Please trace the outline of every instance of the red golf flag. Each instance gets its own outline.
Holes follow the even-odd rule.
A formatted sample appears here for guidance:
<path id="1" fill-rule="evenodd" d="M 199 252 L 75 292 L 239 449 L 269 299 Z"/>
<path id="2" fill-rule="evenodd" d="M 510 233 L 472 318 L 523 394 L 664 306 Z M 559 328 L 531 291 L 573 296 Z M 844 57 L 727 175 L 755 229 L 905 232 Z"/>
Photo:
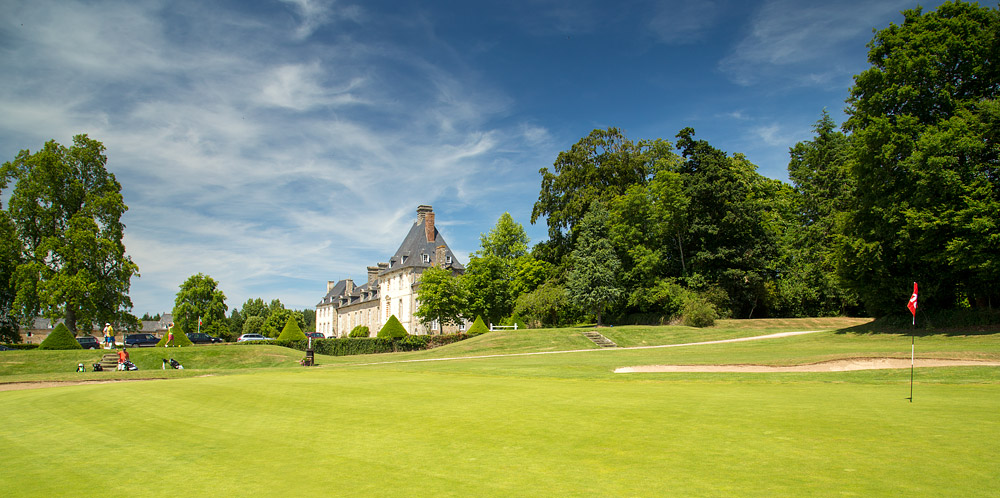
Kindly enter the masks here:
<path id="1" fill-rule="evenodd" d="M 906 307 L 911 311 L 911 314 L 915 317 L 918 305 L 917 300 L 918 302 L 918 287 L 916 282 L 914 282 L 913 292 Z"/>

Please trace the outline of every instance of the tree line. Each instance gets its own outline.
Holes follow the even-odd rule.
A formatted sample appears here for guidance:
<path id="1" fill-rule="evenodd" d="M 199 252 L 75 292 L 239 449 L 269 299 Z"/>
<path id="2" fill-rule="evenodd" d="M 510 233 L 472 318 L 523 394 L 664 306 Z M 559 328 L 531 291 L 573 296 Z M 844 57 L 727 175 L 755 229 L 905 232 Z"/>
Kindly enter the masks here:
<path id="1" fill-rule="evenodd" d="M 857 76 L 846 101 L 847 120 L 840 128 L 824 110 L 814 127 L 814 137 L 790 147 L 789 184 L 763 177 L 743 154 L 726 154 L 684 127 L 671 142 L 662 138 L 633 140 L 617 128 L 597 129 L 557 156 L 552 168 L 540 169 L 541 185 L 530 223 L 546 222 L 549 238 L 528 250 L 523 230 L 505 214 L 472 256 L 465 275 L 446 286 L 443 273 L 421 281 L 422 316 L 431 319 L 483 316 L 496 323 L 517 318 L 549 326 L 586 320 L 657 323 L 681 317 L 700 322 L 719 317 L 780 317 L 864 314 L 879 316 L 902 311 L 914 281 L 922 283 L 921 309 L 989 309 L 1000 300 L 1000 230 L 996 221 L 1000 206 L 1000 71 L 997 57 L 1000 44 L 1000 11 L 962 2 L 949 2 L 926 14 L 920 8 L 904 11 L 904 22 L 876 32 L 869 46 L 869 68 Z M 451 292 L 450 305 L 438 304 Z"/>

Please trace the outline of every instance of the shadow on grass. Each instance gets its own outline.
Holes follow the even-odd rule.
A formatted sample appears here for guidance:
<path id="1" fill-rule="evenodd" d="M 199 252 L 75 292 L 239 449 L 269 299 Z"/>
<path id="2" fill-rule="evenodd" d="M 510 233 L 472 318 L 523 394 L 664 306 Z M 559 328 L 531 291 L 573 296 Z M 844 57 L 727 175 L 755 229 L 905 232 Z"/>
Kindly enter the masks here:
<path id="1" fill-rule="evenodd" d="M 924 312 L 917 314 L 915 327 L 913 323 L 913 317 L 908 314 L 897 314 L 881 317 L 869 323 L 837 330 L 836 334 L 894 334 L 924 336 L 938 335 L 953 336 L 988 335 L 1000 333 L 1000 311 L 991 311 L 954 310 L 950 311 Z"/>

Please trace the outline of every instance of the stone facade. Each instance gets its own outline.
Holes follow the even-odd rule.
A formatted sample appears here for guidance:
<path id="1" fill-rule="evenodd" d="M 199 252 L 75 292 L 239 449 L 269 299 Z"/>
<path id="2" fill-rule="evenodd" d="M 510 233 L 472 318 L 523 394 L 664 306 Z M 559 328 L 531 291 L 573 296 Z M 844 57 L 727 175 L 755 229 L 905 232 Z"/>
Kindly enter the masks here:
<path id="1" fill-rule="evenodd" d="M 368 282 L 358 287 L 351 279 L 327 282 L 327 293 L 316 307 L 316 330 L 328 337 L 346 337 L 354 327 L 361 325 L 368 326 L 371 336 L 375 336 L 390 316 L 396 316 L 408 333 L 416 335 L 439 333 L 440 329 L 437 323 L 426 326 L 412 314 L 418 308 L 417 295 L 420 276 L 425 269 L 435 266 L 451 269 L 455 275 L 464 273 L 464 268 L 454 255 L 435 226 L 435 217 L 431 206 L 422 205 L 417 208 L 417 219 L 411 227 L 399 248 L 388 262 L 368 267 Z M 445 326 L 443 333 L 450 333 L 467 329 L 467 323 L 456 326 Z"/>

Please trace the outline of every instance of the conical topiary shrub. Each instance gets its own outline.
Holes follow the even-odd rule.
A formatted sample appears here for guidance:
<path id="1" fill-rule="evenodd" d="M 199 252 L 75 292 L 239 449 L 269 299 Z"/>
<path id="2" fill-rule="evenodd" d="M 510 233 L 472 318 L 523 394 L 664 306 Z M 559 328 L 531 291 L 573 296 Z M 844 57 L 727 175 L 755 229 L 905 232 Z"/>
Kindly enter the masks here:
<path id="1" fill-rule="evenodd" d="M 471 336 L 480 335 L 489 331 L 483 320 L 481 316 L 477 316 L 477 317 L 473 324 L 467 332 L 467 335 Z"/>
<path id="2" fill-rule="evenodd" d="M 405 329 L 399 321 L 393 314 L 389 318 L 380 330 L 377 335 L 378 338 L 384 338 L 393 339 L 406 337 L 408 334 Z"/>
<path id="3" fill-rule="evenodd" d="M 186 334 L 180 331 L 179 327 L 175 327 L 173 340 L 168 347 L 179 347 L 192 346 L 194 345 L 187 336 Z M 169 333 L 164 333 L 163 337 L 159 341 L 156 346 L 159 347 L 166 347 L 169 336 Z"/>
<path id="4" fill-rule="evenodd" d="M 59 323 L 53 330 L 41 343 L 38 348 L 41 350 L 64 350 L 83 349 L 71 331 L 63 323 Z"/>
<path id="5" fill-rule="evenodd" d="M 290 316 L 287 321 L 277 339 L 280 341 L 287 341 L 306 340 L 307 338 L 298 325 L 298 324 L 294 316 Z"/>

